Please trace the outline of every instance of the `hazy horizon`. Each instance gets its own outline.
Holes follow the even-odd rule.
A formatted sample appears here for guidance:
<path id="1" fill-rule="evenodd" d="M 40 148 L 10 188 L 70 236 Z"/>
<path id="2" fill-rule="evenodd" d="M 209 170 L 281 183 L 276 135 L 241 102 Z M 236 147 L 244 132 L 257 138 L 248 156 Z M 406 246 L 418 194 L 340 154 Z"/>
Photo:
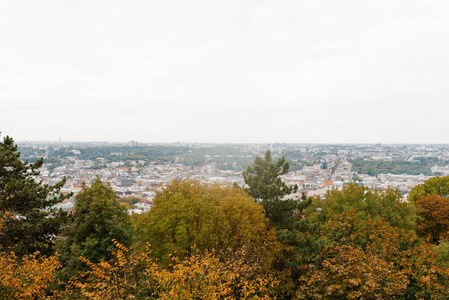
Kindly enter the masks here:
<path id="1" fill-rule="evenodd" d="M 410 146 L 414 145 L 423 146 L 429 145 L 436 146 L 449 146 L 449 143 L 324 143 L 326 142 L 321 143 L 281 142 L 253 142 L 255 143 L 247 142 L 236 143 L 230 142 L 188 142 L 184 141 L 164 142 L 138 141 L 139 140 L 118 141 L 96 140 L 86 141 L 88 140 L 18 140 L 14 139 L 15 144 L 25 144 L 23 143 L 38 144 L 42 143 L 45 144 L 57 144 L 61 143 L 62 145 L 67 144 L 82 144 L 84 143 L 89 144 L 93 144 L 97 143 L 100 144 L 104 143 L 111 144 L 127 144 L 131 142 L 136 142 L 139 144 L 137 146 L 147 145 L 162 144 L 172 144 L 181 145 L 185 144 L 212 145 L 274 145 L 278 144 L 285 145 L 306 145 L 329 146 L 340 146 L 363 145 L 372 146 L 370 145 L 393 146 Z M 0 137 L 4 137 L 3 135 Z"/>
<path id="2" fill-rule="evenodd" d="M 10 135 L 17 141 L 58 141 L 125 142 L 133 140 L 145 143 L 228 143 L 380 144 L 449 144 L 449 58 L 449 1 L 384 0 L 380 1 L 240 1 L 120 1 L 116 0 L 80 1 L 38 1 L 24 0 L 0 2 L 0 131 L 2 136 Z"/>

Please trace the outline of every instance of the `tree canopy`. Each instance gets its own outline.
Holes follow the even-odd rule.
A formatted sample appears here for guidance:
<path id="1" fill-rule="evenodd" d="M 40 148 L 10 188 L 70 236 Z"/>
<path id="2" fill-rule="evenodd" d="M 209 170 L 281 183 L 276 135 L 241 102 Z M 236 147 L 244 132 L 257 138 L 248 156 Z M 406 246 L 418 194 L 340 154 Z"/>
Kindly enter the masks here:
<path id="1" fill-rule="evenodd" d="M 76 198 L 75 209 L 71 220 L 63 230 L 63 234 L 58 243 L 58 249 L 66 266 L 64 271 L 72 272 L 83 269 L 83 264 L 77 259 L 81 256 L 94 262 L 108 258 L 115 248 L 113 239 L 126 246 L 130 246 L 132 239 L 132 227 L 130 218 L 127 212 L 127 208 L 116 201 L 114 192 L 110 185 L 103 183 L 98 176 L 89 188 L 86 184 Z"/>
<path id="2" fill-rule="evenodd" d="M 408 196 L 408 201 L 414 203 L 421 197 L 434 194 L 439 195 L 445 197 L 449 197 L 449 176 L 442 177 L 434 177 L 430 178 L 423 183 L 425 184 L 415 186 L 410 192 Z"/>
<path id="3" fill-rule="evenodd" d="M 433 245 L 422 241 L 415 231 L 417 222 L 414 205 L 403 201 L 400 194 L 394 190 L 376 191 L 354 184 L 350 184 L 342 189 L 329 191 L 324 198 L 314 197 L 311 204 L 305 211 L 304 222 L 313 224 L 317 230 L 307 231 L 300 235 L 301 239 L 308 238 L 315 242 L 301 252 L 303 256 L 299 281 L 296 289 L 298 299 L 385 299 L 389 298 L 414 299 L 439 299 L 448 293 L 447 284 L 449 269 L 436 257 Z M 441 258 L 447 257 L 447 251 L 441 247 L 438 252 Z"/>
<path id="4" fill-rule="evenodd" d="M 181 257 L 189 254 L 193 248 L 201 252 L 208 250 L 213 250 L 225 257 L 227 252 L 234 252 L 244 247 L 250 257 L 268 258 L 267 254 L 276 246 L 275 232 L 270 226 L 263 212 L 263 208 L 252 200 L 243 190 L 235 187 L 230 187 L 194 181 L 185 180 L 183 181 L 174 181 L 157 194 L 154 200 L 154 206 L 147 215 L 137 216 L 136 226 L 142 244 L 148 242 L 155 256 L 162 260 L 167 259 L 169 254 L 176 254 Z"/>
<path id="5" fill-rule="evenodd" d="M 429 237 L 432 243 L 437 243 L 444 238 L 449 238 L 449 199 L 435 194 L 424 196 L 418 199 L 416 203 L 417 214 L 419 218 L 417 222 L 416 231 L 418 235 L 425 239 Z"/>
<path id="6" fill-rule="evenodd" d="M 312 202 L 312 205 L 307 208 L 307 218 L 312 221 L 318 221 L 323 224 L 335 214 L 347 212 L 351 209 L 355 209 L 360 221 L 364 221 L 371 217 L 374 220 L 383 219 L 393 226 L 403 228 L 409 230 L 414 230 L 416 218 L 413 205 L 403 201 L 402 196 L 398 191 L 394 190 L 380 191 L 371 189 L 352 183 L 339 190 L 334 189 L 328 192 L 325 197 L 315 197 Z"/>
<path id="7" fill-rule="evenodd" d="M 377 176 L 382 173 L 385 174 L 391 173 L 392 174 L 408 174 L 421 175 L 419 174 L 428 175 L 432 175 L 431 167 L 435 165 L 438 161 L 438 158 L 421 157 L 416 159 L 412 161 L 385 161 L 359 158 L 352 160 L 352 171 L 356 171 L 360 174 L 367 174 L 371 176 Z"/>
<path id="8" fill-rule="evenodd" d="M 285 183 L 280 176 L 288 173 L 289 169 L 289 164 L 284 157 L 279 158 L 276 162 L 272 161 L 271 151 L 267 150 L 265 154 L 264 158 L 257 156 L 252 166 L 248 166 L 246 170 L 241 173 L 247 186 L 245 189 L 249 195 L 262 204 L 265 210 L 267 216 L 274 227 L 286 229 L 289 227 L 294 226 L 292 218 L 294 214 L 301 206 L 301 201 L 298 199 L 284 199 L 284 197 L 297 191 L 297 186 L 290 186 Z"/>
<path id="9" fill-rule="evenodd" d="M 61 195 L 60 191 L 65 183 L 65 179 L 53 185 L 42 184 L 42 182 L 37 182 L 36 178 L 40 173 L 39 169 L 43 163 L 42 158 L 31 164 L 20 159 L 20 154 L 12 138 L 6 136 L 0 144 L 0 214 L 4 215 L 6 212 L 8 217 L 5 221 L 3 233 L 0 237 L 0 245 L 14 248 L 15 253 L 19 256 L 33 253 L 38 250 L 43 254 L 48 254 L 52 252 L 52 248 L 56 235 L 59 233 L 61 224 L 64 220 L 65 213 L 56 210 L 52 207 L 72 195 Z"/>
<path id="10" fill-rule="evenodd" d="M 383 219 L 373 220 L 369 217 L 366 221 L 360 222 L 356 209 L 352 208 L 350 210 L 330 216 L 320 231 L 320 238 L 324 244 L 323 249 L 317 253 L 317 262 L 305 266 L 305 274 L 299 279 L 300 285 L 297 291 L 298 299 L 442 299 L 449 292 L 447 284 L 449 270 L 439 266 L 431 247 L 425 243 L 420 243 L 418 237 L 412 232 L 390 225 Z"/>
<path id="11" fill-rule="evenodd" d="M 292 187 L 285 184 L 279 176 L 283 175 L 289 172 L 289 164 L 284 157 L 279 158 L 275 164 L 272 160 L 271 153 L 268 149 L 265 154 L 264 158 L 257 156 L 253 165 L 247 167 L 246 171 L 241 172 L 245 182 L 248 186 L 247 190 L 248 194 L 257 200 L 261 201 L 278 200 L 286 195 L 290 194 L 298 188 L 296 187 Z"/>

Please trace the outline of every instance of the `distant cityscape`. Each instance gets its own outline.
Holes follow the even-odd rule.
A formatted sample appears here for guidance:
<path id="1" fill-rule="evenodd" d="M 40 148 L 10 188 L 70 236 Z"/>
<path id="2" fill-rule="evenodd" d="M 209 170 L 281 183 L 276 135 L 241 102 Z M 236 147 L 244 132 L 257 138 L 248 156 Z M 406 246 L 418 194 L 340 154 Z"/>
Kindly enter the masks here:
<path id="1" fill-rule="evenodd" d="M 151 144 L 132 141 L 127 143 L 89 142 L 18 142 L 21 159 L 33 162 L 42 157 L 45 161 L 38 179 L 47 184 L 54 184 L 66 176 L 67 180 L 62 193 L 73 192 L 75 196 L 59 205 L 66 210 L 71 210 L 77 193 L 82 189 L 83 182 L 89 185 L 98 176 L 105 182 L 109 183 L 114 190 L 118 199 L 134 199 L 128 211 L 138 213 L 150 209 L 157 190 L 166 185 L 172 180 L 193 179 L 206 180 L 223 184 L 245 186 L 241 172 L 254 162 L 255 156 L 263 156 L 266 150 L 271 150 L 274 161 L 283 155 L 290 164 L 290 172 L 282 177 L 288 185 L 299 185 L 298 193 L 288 196 L 298 198 L 304 193 L 308 196 L 324 196 L 330 189 L 340 189 L 351 181 L 377 190 L 398 189 L 406 201 L 408 192 L 417 184 L 421 184 L 430 177 L 449 174 L 449 145 L 397 145 L 363 144 L 346 145 L 330 144 L 212 144 L 191 143 Z"/>

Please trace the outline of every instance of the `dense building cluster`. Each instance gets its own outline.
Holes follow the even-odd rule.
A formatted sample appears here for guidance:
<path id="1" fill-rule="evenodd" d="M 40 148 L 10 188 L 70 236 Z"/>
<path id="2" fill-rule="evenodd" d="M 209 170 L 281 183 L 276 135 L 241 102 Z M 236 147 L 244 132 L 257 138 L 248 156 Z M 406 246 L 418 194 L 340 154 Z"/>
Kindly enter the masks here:
<path id="1" fill-rule="evenodd" d="M 137 198 L 140 202 L 133 205 L 132 211 L 137 212 L 149 209 L 156 190 L 167 185 L 172 179 L 197 179 L 226 184 L 244 184 L 241 172 L 259 155 L 268 148 L 272 151 L 274 158 L 284 156 L 290 163 L 290 172 L 281 178 L 290 185 L 298 185 L 298 190 L 294 197 L 300 197 L 303 193 L 309 196 L 324 196 L 329 190 L 338 189 L 354 181 L 361 185 L 377 190 L 398 189 L 406 198 L 408 193 L 415 185 L 420 184 L 434 175 L 448 175 L 449 147 L 441 145 L 348 145 L 256 144 L 226 145 L 216 144 L 168 144 L 162 146 L 169 149 L 183 149 L 167 151 L 171 153 L 158 156 L 144 154 L 159 149 L 160 145 L 145 145 L 134 141 L 123 145 L 99 143 L 19 143 L 23 159 L 33 160 L 41 156 L 48 161 L 42 167 L 39 179 L 51 184 L 67 178 L 63 192 L 76 194 L 80 191 L 82 183 L 92 183 L 97 176 L 110 183 L 118 198 Z M 65 210 L 72 209 L 75 198 L 59 205 Z M 89 149 L 100 149 L 97 156 L 87 155 Z"/>

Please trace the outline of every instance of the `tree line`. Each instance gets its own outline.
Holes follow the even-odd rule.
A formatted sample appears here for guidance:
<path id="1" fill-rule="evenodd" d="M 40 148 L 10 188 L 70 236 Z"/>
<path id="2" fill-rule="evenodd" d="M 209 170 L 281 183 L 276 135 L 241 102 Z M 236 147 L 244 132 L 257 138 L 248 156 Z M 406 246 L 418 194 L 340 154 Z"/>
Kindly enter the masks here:
<path id="1" fill-rule="evenodd" d="M 411 161 L 391 161 L 369 160 L 363 158 L 359 158 L 352 161 L 352 171 L 356 171 L 360 174 L 367 174 L 371 176 L 376 176 L 382 173 L 385 174 L 391 173 L 392 174 L 404 174 L 419 175 L 421 174 L 429 176 L 433 174 L 431 170 L 432 167 L 440 162 L 438 158 L 428 157 L 430 158 L 423 157 L 419 157 Z"/>
<path id="2" fill-rule="evenodd" d="M 65 181 L 49 186 L 35 180 L 43 161 L 39 160 L 33 163 L 23 162 L 12 138 L 5 137 L 0 147 L 0 298 L 6 299 L 291 299 L 446 299 L 449 291 L 449 177 L 434 177 L 413 189 L 406 203 L 396 190 L 376 191 L 351 183 L 340 190 L 332 190 L 324 197 L 296 196 L 297 186 L 287 186 L 279 177 L 288 172 L 290 165 L 283 156 L 275 161 L 268 150 L 242 173 L 246 186 L 227 186 L 197 181 L 173 181 L 158 192 L 149 213 L 129 215 L 125 205 L 117 202 L 111 186 L 97 178 L 90 186 L 85 185 L 77 196 L 74 211 L 70 214 L 54 209 L 55 204 L 72 196 L 59 193 Z"/>

